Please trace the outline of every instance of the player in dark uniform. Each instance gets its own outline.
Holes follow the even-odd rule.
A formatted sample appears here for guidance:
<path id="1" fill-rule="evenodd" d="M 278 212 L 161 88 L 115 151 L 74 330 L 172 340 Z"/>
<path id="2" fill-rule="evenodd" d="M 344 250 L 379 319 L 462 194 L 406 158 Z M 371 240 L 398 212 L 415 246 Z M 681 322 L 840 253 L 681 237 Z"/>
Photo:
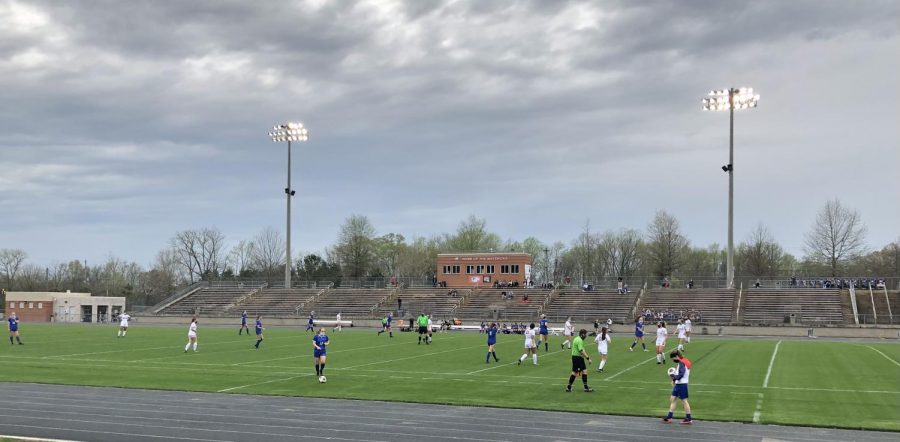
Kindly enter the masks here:
<path id="1" fill-rule="evenodd" d="M 248 336 L 250 335 L 249 332 L 249 328 L 247 324 L 247 312 L 248 311 L 244 310 L 241 316 L 241 326 L 239 329 L 239 335 L 241 335 L 243 331 L 247 330 L 246 331 Z"/>
<path id="2" fill-rule="evenodd" d="M 492 355 L 495 361 L 495 362 L 499 362 L 495 350 L 496 341 L 498 330 L 496 323 L 492 323 L 487 330 L 487 341 L 488 349 L 486 357 L 486 363 L 490 363 L 489 362 Z"/>
<path id="3" fill-rule="evenodd" d="M 324 373 L 326 358 L 326 348 L 329 344 L 329 339 L 324 328 L 320 328 L 319 332 L 312 339 L 314 351 L 314 358 L 317 377 L 318 377 L 320 382 L 323 382 Z"/>
<path id="4" fill-rule="evenodd" d="M 542 314 L 539 324 L 539 332 L 540 342 L 537 343 L 536 349 L 540 349 L 540 343 L 543 342 L 545 348 L 545 352 L 549 351 L 549 342 L 548 338 L 549 334 L 548 322 L 546 318 L 546 315 Z"/>
<path id="5" fill-rule="evenodd" d="M 587 378 L 587 368 L 585 364 L 585 358 L 589 364 L 591 360 L 584 347 L 584 340 L 587 336 L 587 330 L 581 329 L 578 336 L 573 339 L 572 346 L 572 371 L 566 388 L 566 392 L 572 392 L 572 385 L 577 377 L 580 376 L 583 383 L 584 392 L 591 392 L 594 390 L 588 385 Z"/>
<path id="6" fill-rule="evenodd" d="M 10 345 L 14 345 L 14 338 L 18 343 L 20 345 L 24 345 L 21 340 L 19 335 L 19 331 L 18 327 L 19 321 L 15 313 L 16 312 L 11 312 L 8 318 L 8 325 Z"/>
<path id="7" fill-rule="evenodd" d="M 257 316 L 255 327 L 256 337 L 257 335 L 257 340 L 254 346 L 258 349 L 262 341 L 264 340 L 263 333 L 264 328 L 263 328 L 261 320 L 261 316 Z"/>
<path id="8" fill-rule="evenodd" d="M 635 331 L 634 333 L 635 337 L 634 341 L 628 351 L 632 351 L 639 341 L 643 347 L 643 351 L 647 352 L 646 344 L 645 344 L 643 339 L 644 333 L 644 320 L 643 316 L 639 316 L 635 323 Z"/>
<path id="9" fill-rule="evenodd" d="M 308 321 L 307 326 L 305 331 L 311 331 L 315 332 L 314 328 L 315 314 L 312 310 L 308 317 Z"/>
<path id="10" fill-rule="evenodd" d="M 423 337 L 427 346 L 429 343 L 427 334 L 428 332 L 428 317 L 423 313 L 418 316 L 416 320 L 418 328 L 418 344 L 421 345 Z"/>

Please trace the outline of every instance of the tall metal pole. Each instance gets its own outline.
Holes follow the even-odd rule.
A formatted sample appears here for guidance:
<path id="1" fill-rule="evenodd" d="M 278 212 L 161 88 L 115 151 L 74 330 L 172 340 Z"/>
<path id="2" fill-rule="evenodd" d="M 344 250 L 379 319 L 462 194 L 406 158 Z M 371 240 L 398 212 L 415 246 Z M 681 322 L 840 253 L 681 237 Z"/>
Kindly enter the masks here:
<path id="1" fill-rule="evenodd" d="M 730 87 L 729 92 L 730 124 L 729 151 L 729 179 L 728 214 L 728 239 L 727 262 L 727 287 L 734 288 L 734 256 L 733 233 L 733 193 L 734 171 L 734 97 L 736 90 Z"/>
<path id="2" fill-rule="evenodd" d="M 287 289 L 291 287 L 291 272 L 292 268 L 291 261 L 291 195 L 292 191 L 291 184 L 291 142 L 289 139 L 288 142 L 287 180 L 286 197 L 287 201 L 286 230 L 286 254 L 285 277 L 284 287 Z"/>

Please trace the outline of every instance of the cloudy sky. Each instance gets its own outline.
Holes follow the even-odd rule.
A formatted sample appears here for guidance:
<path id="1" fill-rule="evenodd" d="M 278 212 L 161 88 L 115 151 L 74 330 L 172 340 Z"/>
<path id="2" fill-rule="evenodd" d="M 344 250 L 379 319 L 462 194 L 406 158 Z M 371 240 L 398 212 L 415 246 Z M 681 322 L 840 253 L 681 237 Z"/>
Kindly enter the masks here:
<path id="1" fill-rule="evenodd" d="M 111 255 L 148 264 L 176 231 L 215 225 L 234 243 L 270 226 L 284 229 L 286 146 L 268 141 L 267 132 L 274 123 L 297 120 L 308 125 L 312 139 L 294 149 L 294 250 L 319 251 L 333 242 L 340 222 L 353 213 L 368 215 L 380 233 L 397 232 L 409 237 L 452 231 L 468 214 L 488 219 L 488 227 L 505 238 L 521 239 L 532 235 L 544 241 L 572 240 L 589 218 L 593 229 L 644 228 L 658 208 L 676 214 L 694 245 L 726 242 L 727 184 L 728 114 L 701 112 L 700 100 L 710 89 L 751 85 L 762 96 L 759 108 L 736 114 L 736 238 L 743 239 L 758 222 L 765 223 L 790 253 L 802 254 L 803 236 L 826 201 L 835 197 L 860 211 L 869 229 L 869 246 L 879 248 L 900 236 L 900 111 L 900 3 L 893 1 L 692 1 L 688 2 L 432 1 L 34 1 L 0 0 L 0 248 L 25 248 L 32 262 L 47 264 L 74 258 L 97 262 Z"/>

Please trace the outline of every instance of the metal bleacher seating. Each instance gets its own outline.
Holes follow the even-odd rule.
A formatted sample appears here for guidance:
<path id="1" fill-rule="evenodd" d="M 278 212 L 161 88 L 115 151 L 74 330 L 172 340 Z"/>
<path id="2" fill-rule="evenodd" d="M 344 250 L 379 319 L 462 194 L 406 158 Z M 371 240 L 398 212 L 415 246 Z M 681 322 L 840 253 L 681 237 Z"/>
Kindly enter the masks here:
<path id="1" fill-rule="evenodd" d="M 391 295 L 392 289 L 357 289 L 333 288 L 328 290 L 314 301 L 306 305 L 297 313 L 301 316 L 306 316 L 311 311 L 315 311 L 317 317 L 325 319 L 333 319 L 338 312 L 342 313 L 342 319 L 372 319 L 377 317 L 378 313 L 377 307 Z"/>
<path id="2" fill-rule="evenodd" d="M 499 310 L 499 319 L 514 321 L 528 321 L 537 319 L 540 310 L 550 293 L 550 290 L 533 288 L 484 288 L 476 291 L 467 297 L 463 305 L 457 308 L 456 317 L 472 320 L 492 319 L 493 310 Z M 504 300 L 502 293 L 512 293 L 512 299 Z M 524 295 L 528 295 L 528 301 L 524 301 Z"/>
<path id="3" fill-rule="evenodd" d="M 564 322 L 566 317 L 572 317 L 575 321 L 590 322 L 598 319 L 602 321 L 612 319 L 616 322 L 630 322 L 632 318 L 629 318 L 637 294 L 632 292 L 623 294 L 614 289 L 595 291 L 571 290 L 562 291 L 547 307 L 544 312 L 551 322 Z"/>
<path id="4" fill-rule="evenodd" d="M 252 295 L 228 310 L 226 314 L 240 315 L 245 309 L 251 317 L 258 315 L 270 317 L 285 316 L 294 316 L 298 307 L 313 300 L 321 289 L 295 289 L 273 288 L 264 288 L 259 292 Z"/>
<path id="5" fill-rule="evenodd" d="M 814 323 L 829 323 L 838 324 L 844 322 L 843 311 L 841 301 L 841 291 L 836 289 L 777 289 L 751 288 L 743 290 L 744 303 L 743 312 L 743 322 L 750 323 L 783 323 L 792 313 L 796 316 L 797 322 L 809 324 Z"/>
<path id="6" fill-rule="evenodd" d="M 678 289 L 654 288 L 644 294 L 639 310 L 643 312 L 647 309 L 657 312 L 664 311 L 678 312 L 696 311 L 701 315 L 702 321 L 694 321 L 705 323 L 731 323 L 736 291 L 732 289 Z"/>
<path id="7" fill-rule="evenodd" d="M 220 315 L 252 292 L 258 289 L 258 286 L 210 286 L 202 289 L 176 302 L 159 312 L 164 315 L 183 315 L 202 314 L 207 316 Z"/>

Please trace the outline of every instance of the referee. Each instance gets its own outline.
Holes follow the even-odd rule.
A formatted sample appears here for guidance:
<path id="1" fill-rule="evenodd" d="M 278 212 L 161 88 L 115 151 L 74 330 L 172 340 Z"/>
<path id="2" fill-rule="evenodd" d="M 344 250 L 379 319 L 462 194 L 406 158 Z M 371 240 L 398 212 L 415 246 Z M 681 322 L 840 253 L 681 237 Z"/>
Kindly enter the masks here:
<path id="1" fill-rule="evenodd" d="M 593 389 L 588 385 L 585 358 L 589 364 L 591 360 L 584 347 L 584 340 L 587 335 L 587 330 L 581 329 L 578 335 L 572 342 L 572 370 L 566 390 L 566 392 L 571 392 L 573 384 L 577 376 L 581 376 L 585 392 L 593 392 Z"/>

